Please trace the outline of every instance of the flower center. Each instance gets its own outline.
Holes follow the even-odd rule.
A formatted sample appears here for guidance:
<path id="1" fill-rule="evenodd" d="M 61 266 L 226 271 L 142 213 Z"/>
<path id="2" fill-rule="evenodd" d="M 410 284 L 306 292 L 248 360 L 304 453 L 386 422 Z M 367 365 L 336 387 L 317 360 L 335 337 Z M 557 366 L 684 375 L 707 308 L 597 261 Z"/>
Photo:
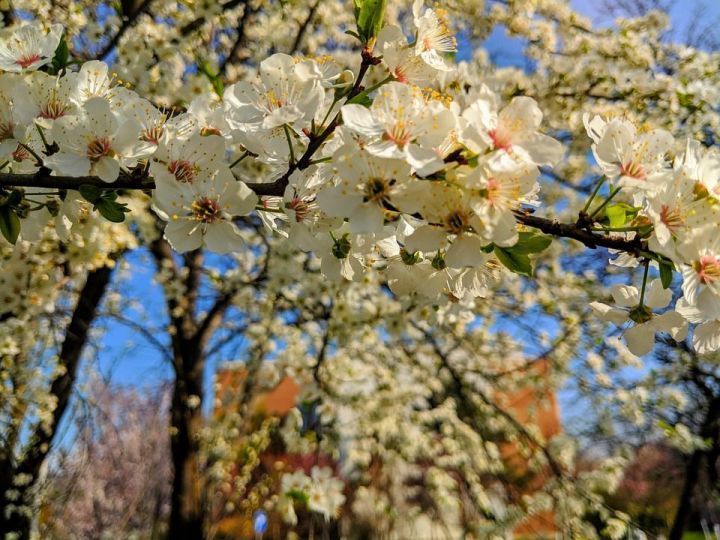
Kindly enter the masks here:
<path id="1" fill-rule="evenodd" d="M 86 154 L 88 158 L 92 161 L 96 161 L 103 157 L 110 156 L 113 154 L 111 147 L 110 142 L 107 138 L 99 138 L 92 141 L 88 144 Z"/>
<path id="2" fill-rule="evenodd" d="M 621 165 L 621 172 L 623 176 L 627 176 L 639 180 L 646 180 L 646 173 L 642 165 L 633 161 L 629 161 Z"/>
<path id="3" fill-rule="evenodd" d="M 195 179 L 197 171 L 194 165 L 188 161 L 184 160 L 174 160 L 168 166 L 168 171 L 173 174 L 178 182 L 187 183 L 192 183 Z"/>
<path id="4" fill-rule="evenodd" d="M 457 48 L 457 42 L 455 37 L 450 29 L 447 17 L 447 13 L 443 10 L 436 10 L 437 19 L 434 24 L 430 28 L 426 30 L 421 38 L 422 50 L 427 51 L 434 49 L 440 52 L 454 52 Z"/>
<path id="5" fill-rule="evenodd" d="M 222 134 L 221 130 L 215 127 L 203 127 L 200 132 L 201 136 L 205 136 L 214 135 L 222 136 Z"/>
<path id="6" fill-rule="evenodd" d="M 671 208 L 666 205 L 662 205 L 660 212 L 660 217 L 661 221 L 670 231 L 675 232 L 684 225 L 684 221 L 681 212 L 676 208 Z"/>
<path id="7" fill-rule="evenodd" d="M 411 141 L 412 135 L 404 121 L 398 121 L 394 126 L 387 130 L 383 136 L 383 140 L 391 141 L 399 147 L 403 147 Z"/>
<path id="8" fill-rule="evenodd" d="M 469 215 L 463 210 L 457 210 L 450 213 L 445 219 L 445 229 L 452 234 L 460 234 L 467 229 L 469 222 Z"/>
<path id="9" fill-rule="evenodd" d="M 24 69 L 28 68 L 30 66 L 41 59 L 41 56 L 38 54 L 29 54 L 16 59 L 15 63 Z"/>
<path id="10" fill-rule="evenodd" d="M 0 123 L 0 142 L 13 138 L 14 127 L 15 127 L 13 123 L 9 121 L 5 123 Z"/>
<path id="11" fill-rule="evenodd" d="M 149 142 L 158 145 L 161 138 L 164 132 L 164 127 L 161 125 L 157 125 L 150 128 L 145 129 L 141 132 L 140 139 L 145 142 Z"/>
<path id="12" fill-rule="evenodd" d="M 195 219 L 204 223 L 212 223 L 221 218 L 221 207 L 217 201 L 206 197 L 202 197 L 194 201 L 191 206 L 191 210 Z"/>
<path id="13" fill-rule="evenodd" d="M 694 269 L 698 275 L 701 282 L 706 285 L 710 285 L 720 279 L 720 258 L 712 255 L 703 255 L 700 259 L 694 263 Z"/>
<path id="14" fill-rule="evenodd" d="M 509 135 L 498 129 L 487 132 L 493 144 L 494 149 L 509 151 L 512 146 L 512 142 Z"/>
<path id="15" fill-rule="evenodd" d="M 67 109 L 65 104 L 60 101 L 56 97 L 51 98 L 41 106 L 39 117 L 47 119 L 56 119 L 61 117 L 65 115 Z"/>
<path id="16" fill-rule="evenodd" d="M 371 202 L 379 205 L 388 198 L 391 182 L 384 178 L 376 177 L 368 179 L 364 186 L 364 202 Z"/>
<path id="17" fill-rule="evenodd" d="M 266 98 L 268 106 L 271 111 L 283 107 L 285 104 L 283 100 L 279 98 L 273 89 L 266 91 Z"/>
<path id="18" fill-rule="evenodd" d="M 310 207 L 308 203 L 299 197 L 295 196 L 288 204 L 287 202 L 287 208 L 292 209 L 295 213 L 295 219 L 297 223 L 301 223 L 306 219 L 310 212 Z"/>
<path id="19" fill-rule="evenodd" d="M 406 69 L 401 65 L 400 65 L 395 68 L 395 69 L 393 74 L 395 78 L 396 81 L 405 84 L 409 83 L 408 82 L 408 77 L 406 73 Z"/>
<path id="20" fill-rule="evenodd" d="M 30 154 L 27 149 L 20 145 L 19 144 L 13 153 L 12 152 L 12 157 L 15 162 L 21 162 L 31 158 Z"/>

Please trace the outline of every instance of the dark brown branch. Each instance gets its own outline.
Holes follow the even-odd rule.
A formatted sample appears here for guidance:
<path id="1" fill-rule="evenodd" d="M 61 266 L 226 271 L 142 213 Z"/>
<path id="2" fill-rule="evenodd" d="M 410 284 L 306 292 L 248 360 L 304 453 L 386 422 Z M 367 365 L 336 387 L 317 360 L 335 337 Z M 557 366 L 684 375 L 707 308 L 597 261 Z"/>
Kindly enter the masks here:
<path id="1" fill-rule="evenodd" d="M 309 10 L 308 14 L 304 21 L 300 25 L 299 29 L 292 46 L 288 53 L 288 54 L 292 55 L 299 51 L 305 34 L 307 31 L 316 13 L 320 3 L 320 0 L 317 0 L 312 6 Z"/>
<path id="2" fill-rule="evenodd" d="M 66 330 L 65 337 L 59 354 L 58 363 L 64 367 L 64 372 L 53 380 L 48 393 L 56 397 L 57 403 L 52 415 L 51 430 L 38 425 L 29 440 L 27 453 L 18 467 L 19 472 L 30 474 L 36 479 L 41 465 L 50 449 L 50 445 L 59 423 L 68 406 L 74 384 L 81 355 L 88 338 L 92 323 L 96 317 L 98 308 L 111 279 L 112 268 L 105 266 L 89 272 L 85 284 L 79 294 L 77 304 L 69 325 Z"/>
<path id="3" fill-rule="evenodd" d="M 109 189 L 150 190 L 155 188 L 155 182 L 150 178 L 139 179 L 128 176 L 120 176 L 114 183 L 107 183 L 98 177 L 92 176 L 86 177 L 52 176 L 47 172 L 41 171 L 35 174 L 22 174 L 0 173 L 0 188 L 23 187 L 29 187 L 47 189 L 67 189 L 76 190 L 83 185 L 91 185 Z"/>
<path id="4" fill-rule="evenodd" d="M 121 39 L 136 23 L 141 14 L 149 10 L 150 6 L 154 0 L 144 0 L 139 6 L 131 11 L 127 16 L 124 15 L 123 23 L 115 34 L 111 39 L 101 50 L 96 56 L 96 59 L 103 60 L 115 49 Z"/>
<path id="5" fill-rule="evenodd" d="M 643 251 L 647 251 L 647 246 L 641 239 L 629 239 L 598 235 L 586 229 L 580 227 L 576 224 L 562 223 L 556 220 L 552 220 L 531 215 L 521 211 L 517 211 L 515 215 L 516 220 L 520 223 L 539 230 L 549 235 L 573 239 L 582 243 L 590 249 L 595 249 L 598 247 L 603 247 L 633 254 L 638 254 Z"/>
<path id="6" fill-rule="evenodd" d="M 519 223 L 539 230 L 549 235 L 577 240 L 592 249 L 603 247 L 638 255 L 643 251 L 647 251 L 647 244 L 639 239 L 629 239 L 596 234 L 573 223 L 565 223 L 532 215 L 522 211 L 517 211 L 514 216 Z M 45 174 L 22 174 L 0 173 L 0 188 L 25 187 L 33 187 L 47 189 L 77 189 L 81 186 L 88 184 L 109 189 L 150 190 L 155 188 L 155 184 L 151 177 L 137 178 L 122 176 L 112 183 L 107 183 L 96 177 L 80 177 L 52 176 Z M 292 164 L 284 175 L 273 182 L 263 183 L 247 183 L 248 187 L 259 196 L 282 196 L 292 173 L 296 170 L 303 170 L 311 164 L 312 157 L 323 141 L 327 139 L 337 126 L 339 121 L 337 116 L 318 137 L 312 140 L 306 152 L 296 164 Z"/>
<path id="7" fill-rule="evenodd" d="M 219 68 L 219 72 L 224 75 L 226 72 L 228 66 L 236 63 L 238 54 L 241 48 L 245 43 L 247 37 L 245 33 L 246 25 L 251 15 L 257 12 L 257 9 L 252 8 L 246 1 L 245 3 L 243 13 L 238 22 L 236 39 L 229 53 L 223 60 Z"/>

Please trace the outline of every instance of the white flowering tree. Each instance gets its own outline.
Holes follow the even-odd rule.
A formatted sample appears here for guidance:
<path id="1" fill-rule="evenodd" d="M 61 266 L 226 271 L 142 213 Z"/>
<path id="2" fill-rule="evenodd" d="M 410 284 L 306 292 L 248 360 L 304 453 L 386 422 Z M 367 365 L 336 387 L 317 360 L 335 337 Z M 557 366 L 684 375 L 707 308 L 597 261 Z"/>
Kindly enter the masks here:
<path id="1" fill-rule="evenodd" d="M 135 325 L 171 362 L 177 380 L 171 406 L 171 444 L 174 475 L 169 537 L 201 538 L 206 505 L 200 490 L 203 374 L 207 359 L 241 336 L 251 341 L 247 395 L 267 358 L 306 383 L 305 392 L 331 409 L 330 419 L 355 414 L 369 421 L 349 433 L 334 427 L 335 444 L 359 441 L 347 462 L 354 471 L 367 470 L 377 454 L 387 466 L 417 467 L 420 459 L 441 461 L 453 451 L 429 452 L 440 436 L 446 446 L 468 442 L 451 467 L 433 469 L 424 487 L 436 487 L 435 511 L 457 515 L 446 525 L 470 532 L 481 510 L 486 521 L 476 534 L 506 530 L 527 514 L 551 505 L 568 531 L 588 531 L 587 512 L 604 512 L 613 535 L 628 521 L 607 510 L 597 494 L 620 470 L 612 459 L 588 478 L 574 473 L 568 444 L 554 451 L 492 397 L 519 384 L 515 376 L 504 386 L 502 362 L 521 373 L 527 348 L 503 340 L 500 325 L 538 310 L 562 328 L 552 339 L 529 323 L 528 334 L 540 340 L 537 356 L 557 355 L 559 373 L 606 330 L 601 320 L 621 329 L 626 346 L 615 340 L 600 351 L 626 359 L 651 353 L 656 341 L 685 342 L 697 359 L 720 348 L 719 156 L 714 149 L 718 128 L 717 55 L 660 41 L 665 19 L 658 13 L 619 22 L 619 30 L 595 30 L 561 1 L 536 6 L 451 0 L 441 10 L 404 2 L 354 1 L 354 12 L 341 2 L 212 2 L 187 4 L 165 0 L 53 3 L 26 0 L 7 8 L 0 52 L 0 228 L 4 243 L 3 368 L 8 418 L 3 455 L 4 528 L 28 536 L 33 488 L 69 399 L 80 355 L 116 259 L 140 243 L 150 251 L 165 293 L 167 319 L 151 332 L 145 323 Z M 499 496 L 503 509 L 491 512 L 485 475 L 497 470 L 499 458 L 484 442 L 518 438 L 556 478 L 531 504 Z M 496 68 L 479 52 L 471 62 L 455 63 L 458 30 L 469 47 L 499 24 L 529 41 L 526 54 L 538 64 L 532 72 Z M 414 426 L 427 438 L 407 436 L 406 448 L 395 454 L 393 438 L 383 436 L 368 450 L 369 435 L 381 432 L 373 417 Z M 310 507 L 329 518 L 345 501 L 336 495 Z M 278 502 L 293 521 L 286 495 L 307 485 L 299 477 Z M 427 415 L 390 406 L 420 399 Z M 354 485 L 368 500 L 377 499 L 366 479 Z M 707 438 L 718 418 L 709 416 L 697 435 Z M 469 501 L 458 507 L 458 469 Z M 365 368 L 369 386 L 348 385 Z M 613 261 L 608 262 L 589 249 L 611 249 Z M 338 492 L 319 468 L 315 480 Z M 38 351 L 37 335 L 47 336 L 47 354 Z M 28 422 L 41 438 L 22 436 Z M 448 417 L 455 430 L 435 432 Z M 368 522 L 380 519 L 372 508 L 364 509 Z M 604 277 L 624 274 L 629 286 Z M 230 262 L 221 270 L 213 253 Z M 603 285 L 613 283 L 610 304 Z M 487 346 L 487 358 L 472 355 Z M 519 360 L 506 360 L 514 347 Z"/>

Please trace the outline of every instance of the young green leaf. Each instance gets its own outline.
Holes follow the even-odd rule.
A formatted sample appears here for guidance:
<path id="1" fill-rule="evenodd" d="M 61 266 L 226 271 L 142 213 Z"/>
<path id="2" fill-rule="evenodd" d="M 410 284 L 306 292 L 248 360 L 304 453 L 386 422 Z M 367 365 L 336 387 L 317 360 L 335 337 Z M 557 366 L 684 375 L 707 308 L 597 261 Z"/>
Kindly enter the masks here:
<path id="1" fill-rule="evenodd" d="M 55 51 L 55 53 L 51 63 L 53 74 L 57 74 L 68 66 L 70 62 L 70 57 L 69 48 L 66 40 L 64 35 L 63 35 Z"/>
<path id="2" fill-rule="evenodd" d="M 10 206 L 0 207 L 0 232 L 8 242 L 14 245 L 16 242 L 20 232 L 21 227 L 19 218 Z"/>
<path id="3" fill-rule="evenodd" d="M 496 246 L 494 252 L 499 261 L 506 267 L 513 272 L 528 277 L 532 277 L 533 273 L 532 265 L 528 255 L 514 250 L 513 248 L 501 248 Z"/>
<path id="4" fill-rule="evenodd" d="M 671 262 L 667 261 L 660 261 L 659 265 L 659 269 L 660 277 L 663 288 L 667 289 L 671 285 L 673 278 L 673 274 L 674 266 Z"/>
<path id="5" fill-rule="evenodd" d="M 102 189 L 96 186 L 88 184 L 84 184 L 79 186 L 78 190 L 83 198 L 89 202 L 95 204 L 100 200 L 103 194 Z"/>
<path id="6" fill-rule="evenodd" d="M 387 0 L 354 0 L 354 10 L 358 33 L 363 43 L 367 45 L 376 37 L 382 28 L 383 24 Z"/>
<path id="7" fill-rule="evenodd" d="M 116 223 L 122 223 L 125 219 L 125 213 L 130 212 L 125 203 L 118 203 L 114 201 L 103 198 L 96 203 L 95 207 L 100 213 L 104 217 L 109 221 Z"/>
<path id="8" fill-rule="evenodd" d="M 540 253 L 549 247 L 552 242 L 552 238 L 535 232 L 520 232 L 518 242 L 509 250 L 521 254 L 529 254 Z"/>

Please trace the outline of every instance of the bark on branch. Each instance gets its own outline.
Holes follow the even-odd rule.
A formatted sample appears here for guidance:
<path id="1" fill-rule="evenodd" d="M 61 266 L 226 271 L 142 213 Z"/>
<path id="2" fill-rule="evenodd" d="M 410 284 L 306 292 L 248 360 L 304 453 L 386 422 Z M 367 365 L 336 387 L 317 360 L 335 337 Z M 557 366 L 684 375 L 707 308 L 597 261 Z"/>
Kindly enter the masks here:
<path id="1" fill-rule="evenodd" d="M 638 238 L 630 239 L 597 234 L 575 223 L 565 223 L 537 216 L 521 211 L 516 211 L 515 216 L 517 222 L 553 236 L 577 240 L 589 248 L 603 247 L 637 255 L 648 249 L 646 242 Z M 83 177 L 51 176 L 47 174 L 24 174 L 0 173 L 0 188 L 10 189 L 16 187 L 31 187 L 45 189 L 68 189 L 77 190 L 83 185 L 91 185 L 106 189 L 129 190 L 151 190 L 155 188 L 155 181 L 149 177 L 135 178 L 128 176 L 122 176 L 112 183 L 107 183 L 96 177 Z M 291 174 L 296 170 L 302 170 L 308 167 L 316 150 L 321 144 L 315 141 L 327 139 L 337 126 L 337 117 L 316 140 L 311 141 L 307 151 L 298 162 L 292 165 L 282 177 L 273 182 L 265 183 L 247 183 L 248 187 L 259 196 L 283 196 Z"/>

